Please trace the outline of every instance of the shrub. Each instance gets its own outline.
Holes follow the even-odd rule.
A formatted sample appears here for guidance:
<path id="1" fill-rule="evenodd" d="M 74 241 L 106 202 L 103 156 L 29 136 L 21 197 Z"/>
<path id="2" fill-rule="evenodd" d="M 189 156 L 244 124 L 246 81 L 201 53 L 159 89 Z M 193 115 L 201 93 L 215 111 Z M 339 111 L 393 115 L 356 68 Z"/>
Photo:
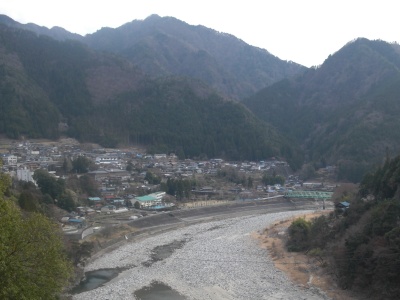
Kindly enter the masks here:
<path id="1" fill-rule="evenodd" d="M 288 229 L 289 237 L 287 244 L 287 248 L 289 252 L 290 251 L 297 252 L 306 250 L 309 246 L 309 240 L 311 228 L 311 222 L 307 221 L 303 218 L 298 218 L 292 222 Z"/>

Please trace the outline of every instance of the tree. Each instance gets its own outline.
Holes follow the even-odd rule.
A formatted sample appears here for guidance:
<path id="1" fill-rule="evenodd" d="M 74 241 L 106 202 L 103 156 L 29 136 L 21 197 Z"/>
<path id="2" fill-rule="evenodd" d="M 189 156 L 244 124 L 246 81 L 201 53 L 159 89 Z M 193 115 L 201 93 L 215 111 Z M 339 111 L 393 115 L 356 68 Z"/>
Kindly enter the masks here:
<path id="1" fill-rule="evenodd" d="M 253 186 L 253 180 L 251 176 L 249 176 L 247 180 L 247 186 L 248 188 L 252 188 Z"/>
<path id="2" fill-rule="evenodd" d="M 43 194 L 49 194 L 53 199 L 57 199 L 62 193 L 64 188 L 64 183 L 62 179 L 57 180 L 56 178 L 49 174 L 46 170 L 39 169 L 34 172 L 33 177 L 37 183 L 40 189 Z"/>
<path id="3" fill-rule="evenodd" d="M 0 196 L 6 194 L 6 193 L 11 185 L 11 181 L 10 177 L 3 173 L 0 173 Z M 0 168 L 2 167 L 2 163 L 0 159 Z"/>
<path id="4" fill-rule="evenodd" d="M 18 203 L 19 205 L 23 210 L 32 212 L 36 211 L 40 211 L 40 205 L 38 197 L 34 194 L 29 191 L 23 190 L 25 191 L 22 191 L 18 198 Z"/>
<path id="5" fill-rule="evenodd" d="M 131 172 L 133 171 L 134 167 L 134 166 L 131 160 L 129 160 L 126 167 L 126 171 Z"/>
<path id="6" fill-rule="evenodd" d="M 101 193 L 99 191 L 97 182 L 93 179 L 95 178 L 88 176 L 90 175 L 84 174 L 86 175 L 82 175 L 79 179 L 79 182 L 81 191 L 91 197 L 97 196 Z"/>
<path id="7" fill-rule="evenodd" d="M 76 202 L 74 200 L 74 193 L 70 190 L 66 190 L 65 192 L 61 194 L 57 200 L 57 205 L 61 208 L 66 210 L 70 212 L 75 210 L 77 205 L 76 206 Z"/>
<path id="8" fill-rule="evenodd" d="M 20 210 L 11 199 L 6 199 L 4 192 L 4 187 L 7 187 L 7 182 L 3 182 L 3 176 L 0 180 L 0 274 L 1 281 L 0 288 L 0 299 L 54 299 L 67 283 L 72 273 L 72 267 L 63 250 L 64 249 L 59 228 L 47 218 L 43 215 L 38 213 L 22 214 Z"/>
<path id="9" fill-rule="evenodd" d="M 64 160 L 63 165 L 63 169 L 65 173 L 70 173 L 72 171 L 73 167 L 71 159 L 69 157 L 65 157 Z"/>
<path id="10" fill-rule="evenodd" d="M 311 164 L 304 164 L 301 169 L 300 174 L 301 179 L 303 180 L 307 180 L 314 177 L 315 175 L 315 169 L 313 165 Z"/>
<path id="11" fill-rule="evenodd" d="M 277 175 L 274 173 L 272 176 L 267 174 L 268 173 L 264 172 L 262 179 L 263 184 L 266 185 L 270 185 L 279 184 L 283 185 L 285 183 L 285 179 L 283 176 Z"/>
<path id="12" fill-rule="evenodd" d="M 298 218 L 292 222 L 288 229 L 289 238 L 287 242 L 287 247 L 289 251 L 297 252 L 305 250 L 308 246 L 309 238 L 311 227 L 311 222 L 308 221 L 303 218 Z"/>
<path id="13" fill-rule="evenodd" d="M 87 173 L 89 170 L 94 168 L 94 162 L 90 159 L 84 156 L 79 156 L 74 160 L 72 162 L 72 167 L 73 165 L 72 171 L 80 174 L 83 173 Z"/>
<path id="14" fill-rule="evenodd" d="M 158 176 L 149 171 L 146 172 L 145 180 L 147 180 L 149 184 L 160 184 L 161 180 Z"/>

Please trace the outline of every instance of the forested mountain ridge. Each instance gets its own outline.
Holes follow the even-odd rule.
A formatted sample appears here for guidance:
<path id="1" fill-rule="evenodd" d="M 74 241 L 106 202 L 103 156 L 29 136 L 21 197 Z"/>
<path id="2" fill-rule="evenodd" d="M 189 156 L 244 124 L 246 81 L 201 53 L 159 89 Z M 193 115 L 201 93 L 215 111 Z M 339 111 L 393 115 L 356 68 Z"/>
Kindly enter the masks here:
<path id="1" fill-rule="evenodd" d="M 29 105 L 18 95 L 18 101 L 3 107 L 14 110 L 12 114 L 3 113 L 5 122 L 0 123 L 10 137 L 25 134 L 32 136 L 58 136 L 57 126 L 45 126 L 43 120 L 49 120 L 54 124 L 67 120 L 70 134 L 83 140 L 99 141 L 104 144 L 113 145 L 122 141 L 153 144 L 188 155 L 225 155 L 236 158 L 259 157 L 258 151 L 240 145 L 243 141 L 228 130 L 231 140 L 223 146 L 233 150 L 223 150 L 210 142 L 182 150 L 177 145 L 192 139 L 170 136 L 175 129 L 173 123 L 165 123 L 156 134 L 149 124 L 150 109 L 143 115 L 132 109 L 136 122 L 126 117 L 113 122 L 106 111 L 119 108 L 123 114 L 128 108 L 150 105 L 155 113 L 160 107 L 156 101 L 143 102 L 143 93 L 169 102 L 164 96 L 148 89 L 160 85 L 159 93 L 169 93 L 167 85 L 171 85 L 172 95 L 186 99 L 186 105 L 191 101 L 204 101 L 212 111 L 216 102 L 206 102 L 211 98 L 226 99 L 230 97 L 217 95 L 222 90 L 225 95 L 235 95 L 236 99 L 260 86 L 271 84 L 269 70 L 278 75 L 275 80 L 283 74 L 289 77 L 268 86 L 242 102 L 257 116 L 270 126 L 266 126 L 276 142 L 266 153 L 289 153 L 300 162 L 297 144 L 302 144 L 307 160 L 317 168 L 328 164 L 339 165 L 339 179 L 360 180 L 364 171 L 381 162 L 386 153 L 397 153 L 400 149 L 399 115 L 400 76 L 400 45 L 360 38 L 349 43 L 325 60 L 321 66 L 305 70 L 292 62 L 280 69 L 281 61 L 264 50 L 249 46 L 235 37 L 200 26 L 191 26 L 172 17 L 162 18 L 155 15 L 141 21 L 133 21 L 115 29 L 105 28 L 79 39 L 86 44 L 63 37 L 56 41 L 44 36 L 31 36 L 28 41 L 38 38 L 41 42 L 25 48 L 22 41 L 17 52 L 5 52 L 14 59 L 5 58 L 6 63 L 18 62 L 25 70 L 22 74 L 14 69 L 15 81 L 27 80 L 23 87 L 37 83 L 33 90 L 43 94 L 35 98 L 33 107 L 44 106 L 39 114 L 17 113 L 16 105 Z M 221 141 L 220 136 L 227 136 L 224 130 L 218 134 L 207 126 L 212 138 L 197 134 L 186 126 L 180 126 L 178 132 L 184 135 Z M 205 113 L 201 108 L 194 111 L 186 106 L 168 105 L 175 108 L 167 113 L 183 119 L 180 108 L 192 114 Z M 227 119 L 227 124 L 246 123 L 253 117 L 240 116 L 247 121 Z M 167 79 L 164 75 L 183 74 L 186 79 Z M 13 28 L 25 26 L 6 19 Z M 60 49 L 51 54 L 44 45 Z M 103 115 L 102 126 L 98 127 L 98 114 Z M 4 93 L 12 93 L 6 86 L 3 80 Z M 127 132 L 121 127 L 141 129 Z M 159 117 L 153 124 L 161 123 L 165 119 Z M 198 77 L 206 84 L 189 79 Z M 13 93 L 21 94 L 21 89 L 14 89 Z M 202 128 L 196 128 L 196 133 L 206 131 Z M 214 92 L 207 86 L 207 82 L 214 87 Z M 250 121 L 253 125 L 262 123 L 258 121 Z M 237 134 L 246 133 L 237 128 Z M 214 125 L 221 123 L 214 118 Z M 157 79 L 150 80 L 145 74 Z M 36 125 L 27 126 L 26 121 Z M 276 128 L 287 137 L 277 133 Z M 203 114 L 201 120 L 208 120 Z M 247 155 L 241 155 L 244 148 Z M 178 82 L 184 83 L 180 89 Z M 235 113 L 224 111 L 227 115 Z M 232 102 L 228 100 L 230 110 Z M 169 138 L 165 145 L 165 136 Z M 255 139 L 249 145 L 255 145 Z"/>
<path id="2" fill-rule="evenodd" d="M 82 141 L 97 142 L 105 146 L 114 146 L 120 143 L 134 143 L 144 145 L 155 151 L 176 152 L 182 157 L 220 157 L 232 159 L 262 159 L 272 156 L 283 156 L 293 163 L 294 167 L 301 165 L 301 154 L 280 134 L 270 126 L 259 120 L 241 104 L 223 97 L 206 85 L 196 80 L 172 78 L 150 79 L 131 63 L 122 58 L 112 54 L 99 53 L 79 42 L 70 40 L 63 42 L 54 40 L 47 36 L 38 36 L 32 32 L 0 25 L 0 132 L 12 138 L 35 137 L 57 138 L 61 134 L 66 134 Z M 58 127 L 60 123 L 67 123 L 68 127 L 60 131 Z"/>
<path id="3" fill-rule="evenodd" d="M 298 74 L 307 68 L 293 62 L 284 61 L 271 54 L 266 50 L 251 46 L 239 39 L 229 34 L 221 33 L 203 26 L 193 26 L 172 17 L 161 17 L 157 15 L 153 15 L 143 20 L 136 20 L 115 29 L 103 28 L 94 33 L 85 36 L 84 41 L 91 47 L 98 50 L 107 51 L 121 55 L 139 66 L 147 73 L 156 77 L 168 75 L 176 75 L 200 79 L 226 95 L 238 99 L 248 96 L 278 80 Z"/>
<path id="4" fill-rule="evenodd" d="M 33 23 L 23 24 L 20 23 L 5 15 L 0 14 L 0 23 L 11 27 L 28 30 L 34 32 L 39 35 L 45 35 L 49 36 L 54 39 L 62 41 L 69 40 L 67 39 L 81 40 L 83 36 L 76 34 L 69 32 L 63 28 L 55 26 L 50 29 L 46 27 L 37 25 Z"/>
<path id="5" fill-rule="evenodd" d="M 139 81 L 145 78 L 140 71 L 115 58 L 104 55 L 98 55 L 82 44 L 72 41 L 62 42 L 56 41 L 46 36 L 37 36 L 29 31 L 14 29 L 0 24 L 0 71 L 0 80 L 2 113 L 0 131 L 15 139 L 21 135 L 33 137 L 46 137 L 53 138 L 58 136 L 58 123 L 63 119 L 67 119 L 72 125 L 74 120 L 91 112 L 95 103 L 103 101 L 107 94 L 119 93 L 136 87 Z"/>
<path id="6" fill-rule="evenodd" d="M 281 79 L 303 72 L 306 68 L 296 63 L 284 61 L 271 54 L 266 50 L 251 46 L 230 34 L 221 33 L 203 26 L 193 26 L 172 17 L 161 17 L 157 15 L 153 15 L 143 20 L 134 20 L 115 29 L 109 28 L 101 28 L 96 32 L 83 37 L 79 35 L 70 33 L 60 28 L 56 27 L 49 29 L 32 24 L 23 25 L 6 16 L 0 16 L 0 22 L 12 27 L 27 29 L 41 35 L 47 35 L 55 39 L 63 41 L 69 39 L 78 40 L 85 43 L 94 49 L 116 54 L 125 58 L 141 68 L 144 72 L 153 77 L 176 76 L 183 76 L 201 80 L 227 96 L 238 100 L 251 95 L 257 91 Z"/>
<path id="7" fill-rule="evenodd" d="M 349 43 L 333 55 L 329 56 L 320 67 L 311 69 L 294 78 L 284 80 L 262 90 L 255 95 L 242 102 L 260 118 L 270 123 L 301 143 L 307 155 L 308 160 L 318 165 L 329 164 L 339 164 L 341 177 L 356 181 L 373 164 L 380 163 L 388 150 L 392 154 L 400 152 L 400 121 L 397 116 L 400 112 L 400 57 L 397 44 L 389 44 L 383 41 L 372 41 L 361 38 Z"/>

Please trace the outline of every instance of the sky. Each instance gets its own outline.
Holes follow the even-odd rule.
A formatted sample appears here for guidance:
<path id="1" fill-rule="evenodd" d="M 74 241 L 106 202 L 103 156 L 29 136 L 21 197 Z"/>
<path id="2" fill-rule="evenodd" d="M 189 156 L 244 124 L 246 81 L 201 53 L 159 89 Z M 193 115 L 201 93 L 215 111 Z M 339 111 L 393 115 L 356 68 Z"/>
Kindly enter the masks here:
<path id="1" fill-rule="evenodd" d="M 264 49 L 283 60 L 293 61 L 308 67 L 321 65 L 328 56 L 339 50 L 349 42 L 360 37 L 400 43 L 400 13 L 397 0 L 244 0 L 142 0 L 2 0 L 0 4 L 0 12 L 23 24 L 32 23 L 50 28 L 54 26 L 59 26 L 71 32 L 83 35 L 95 32 L 103 27 L 115 28 L 134 20 L 142 20 L 153 14 L 174 17 L 191 25 L 202 25 L 218 31 L 231 34 L 251 45 Z"/>

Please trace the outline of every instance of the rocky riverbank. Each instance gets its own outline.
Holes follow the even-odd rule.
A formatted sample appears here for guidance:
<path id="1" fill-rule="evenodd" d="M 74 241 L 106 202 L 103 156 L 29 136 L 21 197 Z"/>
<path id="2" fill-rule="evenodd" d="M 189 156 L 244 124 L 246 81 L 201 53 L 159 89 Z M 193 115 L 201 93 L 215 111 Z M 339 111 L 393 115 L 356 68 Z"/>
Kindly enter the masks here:
<path id="1" fill-rule="evenodd" d="M 275 267 L 282 271 L 295 283 L 306 288 L 312 286 L 316 287 L 322 290 L 333 300 L 346 300 L 365 299 L 365 295 L 362 295 L 350 290 L 344 290 L 338 286 L 335 275 L 334 269 L 324 257 L 304 252 L 289 252 L 286 248 L 286 242 L 288 238 L 288 228 L 292 223 L 296 217 L 278 222 L 267 228 L 261 234 L 255 234 L 255 236 L 260 242 L 260 246 L 267 249 L 275 264 Z M 311 220 L 324 214 L 326 215 L 332 212 L 331 210 L 320 210 L 313 213 L 305 214 L 303 217 L 307 220 Z"/>
<path id="2" fill-rule="evenodd" d="M 182 295 L 184 299 L 214 300 L 221 299 L 329 299 L 326 295 L 318 289 L 311 287 L 306 288 L 295 284 L 281 271 L 276 268 L 266 249 L 259 247 L 257 240 L 252 237 L 252 233 L 261 231 L 272 224 L 297 215 L 303 215 L 311 211 L 295 211 L 229 219 L 190 226 L 161 234 L 134 242 L 128 240 L 126 244 L 98 258 L 87 265 L 85 271 L 114 268 L 121 268 L 126 269 L 115 278 L 101 287 L 73 296 L 73 299 L 131 299 L 135 299 L 134 292 L 155 282 L 162 283 Z"/>

